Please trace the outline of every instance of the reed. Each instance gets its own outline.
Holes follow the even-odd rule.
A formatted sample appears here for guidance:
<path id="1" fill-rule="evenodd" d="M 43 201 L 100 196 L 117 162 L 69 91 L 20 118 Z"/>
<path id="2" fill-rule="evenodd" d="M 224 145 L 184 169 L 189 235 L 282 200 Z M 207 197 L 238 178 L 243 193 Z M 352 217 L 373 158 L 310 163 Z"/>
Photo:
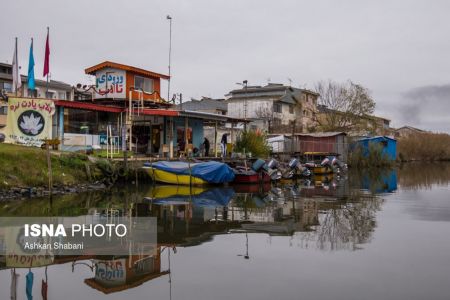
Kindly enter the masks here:
<path id="1" fill-rule="evenodd" d="M 401 161 L 450 161 L 450 135 L 442 133 L 419 133 L 417 134 L 412 134 L 408 136 L 399 138 L 397 144 L 398 159 Z"/>
<path id="2" fill-rule="evenodd" d="M 383 153 L 383 148 L 381 144 L 370 143 L 368 151 L 364 151 L 362 147 L 357 147 L 349 153 L 348 160 L 348 164 L 349 166 L 361 169 L 370 168 L 381 168 L 392 167 L 394 163 L 387 155 Z"/>

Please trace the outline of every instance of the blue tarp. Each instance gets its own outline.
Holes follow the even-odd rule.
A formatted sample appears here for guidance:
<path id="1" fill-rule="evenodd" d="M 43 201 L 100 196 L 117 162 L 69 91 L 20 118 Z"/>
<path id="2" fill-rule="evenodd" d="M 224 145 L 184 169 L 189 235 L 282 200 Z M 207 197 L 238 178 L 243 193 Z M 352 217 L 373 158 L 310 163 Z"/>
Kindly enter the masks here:
<path id="1" fill-rule="evenodd" d="M 190 164 L 191 172 L 189 169 L 189 164 L 186 162 L 181 162 L 160 161 L 151 164 L 147 163 L 143 164 L 148 167 L 153 167 L 157 169 L 181 175 L 189 175 L 192 171 L 192 176 L 200 178 L 210 183 L 220 183 L 229 182 L 233 181 L 235 176 L 233 170 L 229 166 L 224 163 L 212 161 L 207 162 L 193 163 Z"/>
<path id="2" fill-rule="evenodd" d="M 201 193 L 197 195 L 177 195 L 165 198 L 154 200 L 153 203 L 162 205 L 167 204 L 174 204 L 187 202 L 192 201 L 195 207 L 216 207 L 227 206 L 231 199 L 234 197 L 235 193 L 232 188 L 213 188 Z"/>

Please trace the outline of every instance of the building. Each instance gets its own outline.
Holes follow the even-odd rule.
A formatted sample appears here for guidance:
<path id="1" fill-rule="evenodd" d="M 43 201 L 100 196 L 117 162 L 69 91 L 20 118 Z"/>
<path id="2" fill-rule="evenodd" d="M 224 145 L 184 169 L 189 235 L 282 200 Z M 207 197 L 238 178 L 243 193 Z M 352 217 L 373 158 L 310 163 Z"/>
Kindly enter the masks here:
<path id="1" fill-rule="evenodd" d="M 407 137 L 411 135 L 427 133 L 427 131 L 410 126 L 406 126 L 405 124 L 405 126 L 398 128 L 394 130 L 394 135 L 396 138 Z"/>
<path id="2" fill-rule="evenodd" d="M 287 131 L 295 125 L 295 132 L 308 132 L 311 128 L 315 126 L 315 115 L 317 112 L 317 99 L 319 95 L 312 91 L 292 87 L 279 84 L 270 83 L 265 86 L 245 86 L 241 89 L 232 90 L 226 96 L 226 101 L 228 105 L 228 115 L 232 117 L 243 118 L 251 121 L 250 127 L 255 129 L 258 128 L 271 132 Z"/>
<path id="3" fill-rule="evenodd" d="M 48 85 L 48 92 L 46 95 L 47 85 L 47 81 L 43 80 L 35 79 L 36 88 L 32 91 L 28 89 L 27 80 L 27 76 L 21 75 L 22 86 L 18 92 L 18 96 L 27 97 L 42 98 L 64 100 L 73 100 L 73 89 L 71 85 L 60 81 L 53 80 L 49 80 Z M 12 78 L 12 65 L 10 64 L 0 63 L 0 90 L 5 90 L 6 93 L 13 95 L 12 86 L 13 79 Z"/>
<path id="4" fill-rule="evenodd" d="M 360 116 L 346 114 L 337 110 L 331 109 L 319 103 L 317 116 L 318 129 L 326 131 L 333 130 L 344 131 L 353 136 L 380 135 L 389 135 L 393 132 L 390 126 L 390 120 L 382 117 L 370 115 Z"/>
<path id="5" fill-rule="evenodd" d="M 392 161 L 396 159 L 396 152 L 397 142 L 394 138 L 386 136 L 377 136 L 373 137 L 362 138 L 354 142 L 351 147 L 352 150 L 360 149 L 362 151 L 362 155 L 367 156 L 369 153 L 370 147 L 374 145 L 376 146 L 379 145 L 382 149 L 382 155 L 385 155 L 388 159 Z"/>
<path id="6" fill-rule="evenodd" d="M 95 86 L 92 87 L 94 100 L 112 100 L 117 104 L 125 105 L 124 100 L 142 100 L 146 102 L 144 106 L 150 105 L 151 103 L 162 104 L 168 101 L 161 98 L 161 79 L 170 80 L 170 76 L 123 64 L 107 61 L 101 63 L 85 69 L 86 74 L 95 76 Z"/>
<path id="7" fill-rule="evenodd" d="M 226 123 L 241 122 L 224 115 L 207 111 L 182 109 L 178 108 L 172 103 L 161 97 L 161 80 L 169 80 L 169 76 L 140 68 L 114 62 L 106 61 L 86 69 L 84 73 L 95 76 L 95 85 L 83 87 L 77 84 L 76 91 L 76 97 L 80 101 L 58 101 L 56 105 L 64 109 L 64 122 L 63 134 L 64 146 L 83 146 L 88 145 L 104 147 L 113 140 L 116 147 L 122 150 L 126 149 L 138 154 L 173 157 L 182 151 L 192 151 L 196 148 L 200 149 L 204 139 L 204 127 L 209 126 L 216 130 Z M 211 153 L 216 155 L 214 144 L 218 144 L 216 133 L 211 141 Z"/>
<path id="8" fill-rule="evenodd" d="M 185 102 L 176 106 L 176 108 L 182 110 L 202 112 L 206 113 L 222 115 L 227 115 L 227 104 L 224 99 L 216 99 L 205 97 L 199 100 L 191 99 L 191 101 Z M 214 141 L 216 133 L 220 141 L 223 134 L 229 134 L 228 141 L 230 143 L 235 143 L 237 138 L 242 130 L 242 128 L 232 126 L 232 123 L 219 123 L 222 125 L 216 128 L 215 128 L 213 124 L 204 127 L 204 137 L 208 139 L 210 142 Z"/>
<path id="9" fill-rule="evenodd" d="M 223 115 L 227 115 L 227 104 L 224 100 L 226 99 L 214 99 L 206 97 L 203 97 L 199 100 L 192 98 L 191 101 L 185 102 L 180 104 L 176 106 L 177 109 L 184 110 L 198 111 L 202 112 L 218 114 Z"/>
<path id="10" fill-rule="evenodd" d="M 343 132 L 318 132 L 316 133 L 295 133 L 294 135 L 287 133 L 278 136 L 276 135 L 269 135 L 269 141 L 275 154 L 289 153 L 294 152 L 303 155 L 306 153 L 313 153 L 334 154 L 338 155 L 340 160 L 347 161 L 348 145 L 347 134 Z"/>
<path id="11" fill-rule="evenodd" d="M 36 89 L 32 91 L 28 89 L 27 80 L 27 76 L 21 75 L 22 86 L 18 92 L 18 96 L 26 97 L 41 98 L 64 100 L 73 100 L 73 89 L 71 85 L 60 81 L 53 80 L 49 80 L 48 85 L 48 92 L 46 95 L 47 87 L 47 82 L 43 80 L 35 79 Z M 0 91 L 4 91 L 5 95 L 14 96 L 15 94 L 12 90 L 12 65 L 10 64 L 0 63 Z M 0 100 L 0 133 L 6 125 L 7 105 L 7 101 Z"/>
<path id="12" fill-rule="evenodd" d="M 38 89 L 34 96 L 27 92 L 25 82 L 18 96 L 9 95 L 9 101 L 17 107 L 11 115 L 11 125 L 6 127 L 8 141 L 35 146 L 42 144 L 42 139 L 59 139 L 61 150 L 78 151 L 90 147 L 111 149 L 116 153 L 123 149 L 138 154 L 173 157 L 180 152 L 189 152 L 201 147 L 204 140 L 204 125 L 214 128 L 216 133 L 211 141 L 211 154 L 217 155 L 217 128 L 230 124 L 235 124 L 244 121 L 221 114 L 175 109 L 174 105 L 161 97 L 161 80 L 168 80 L 169 76 L 127 65 L 107 61 L 85 69 L 86 74 L 95 76 L 95 85 L 61 86 L 65 93 L 50 89 L 50 99 L 39 99 L 41 95 Z M 24 113 L 33 115 L 33 120 L 39 118 L 39 129 L 46 128 L 32 135 L 15 125 Z M 11 66 L 2 66 L 4 73 L 2 86 L 10 89 L 12 80 Z M 49 87 L 57 88 L 60 83 L 51 80 Z M 2 108 L 1 113 L 7 113 L 8 109 Z M 41 81 L 35 81 L 39 88 Z M 8 107 L 5 100 L 3 107 Z M 3 116 L 0 120 L 6 120 Z M 21 78 L 26 81 L 26 77 Z"/>

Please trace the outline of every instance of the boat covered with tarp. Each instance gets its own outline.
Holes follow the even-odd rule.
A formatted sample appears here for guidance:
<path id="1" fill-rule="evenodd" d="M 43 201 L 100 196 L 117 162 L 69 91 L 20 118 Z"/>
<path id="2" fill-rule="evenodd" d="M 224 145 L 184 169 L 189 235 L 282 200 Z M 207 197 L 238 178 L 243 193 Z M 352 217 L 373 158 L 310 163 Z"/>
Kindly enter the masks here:
<path id="1" fill-rule="evenodd" d="M 172 184 L 187 185 L 216 184 L 226 183 L 234 180 L 235 176 L 234 172 L 227 164 L 215 161 L 201 162 L 166 161 L 160 161 L 152 163 L 148 162 L 144 164 L 144 168 L 152 178 L 154 181 L 159 182 Z"/>

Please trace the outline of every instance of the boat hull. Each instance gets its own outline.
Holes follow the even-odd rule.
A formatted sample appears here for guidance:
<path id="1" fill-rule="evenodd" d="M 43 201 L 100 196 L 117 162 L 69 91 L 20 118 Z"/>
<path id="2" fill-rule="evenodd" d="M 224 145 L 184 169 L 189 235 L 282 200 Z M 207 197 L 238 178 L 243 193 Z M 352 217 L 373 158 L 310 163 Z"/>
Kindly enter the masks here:
<path id="1" fill-rule="evenodd" d="M 329 174 L 333 173 L 333 171 L 331 167 L 327 166 L 316 166 L 312 168 L 312 170 L 315 175 L 318 174 Z"/>
<path id="2" fill-rule="evenodd" d="M 154 181 L 163 183 L 181 185 L 203 185 L 208 184 L 208 182 L 200 178 L 193 176 L 189 175 L 177 174 L 162 170 L 150 167 L 144 167 L 144 168 Z"/>
<path id="3" fill-rule="evenodd" d="M 233 183 L 253 183 L 270 182 L 270 176 L 265 173 L 253 173 L 249 174 L 241 173 L 236 173 L 235 176 Z"/>

